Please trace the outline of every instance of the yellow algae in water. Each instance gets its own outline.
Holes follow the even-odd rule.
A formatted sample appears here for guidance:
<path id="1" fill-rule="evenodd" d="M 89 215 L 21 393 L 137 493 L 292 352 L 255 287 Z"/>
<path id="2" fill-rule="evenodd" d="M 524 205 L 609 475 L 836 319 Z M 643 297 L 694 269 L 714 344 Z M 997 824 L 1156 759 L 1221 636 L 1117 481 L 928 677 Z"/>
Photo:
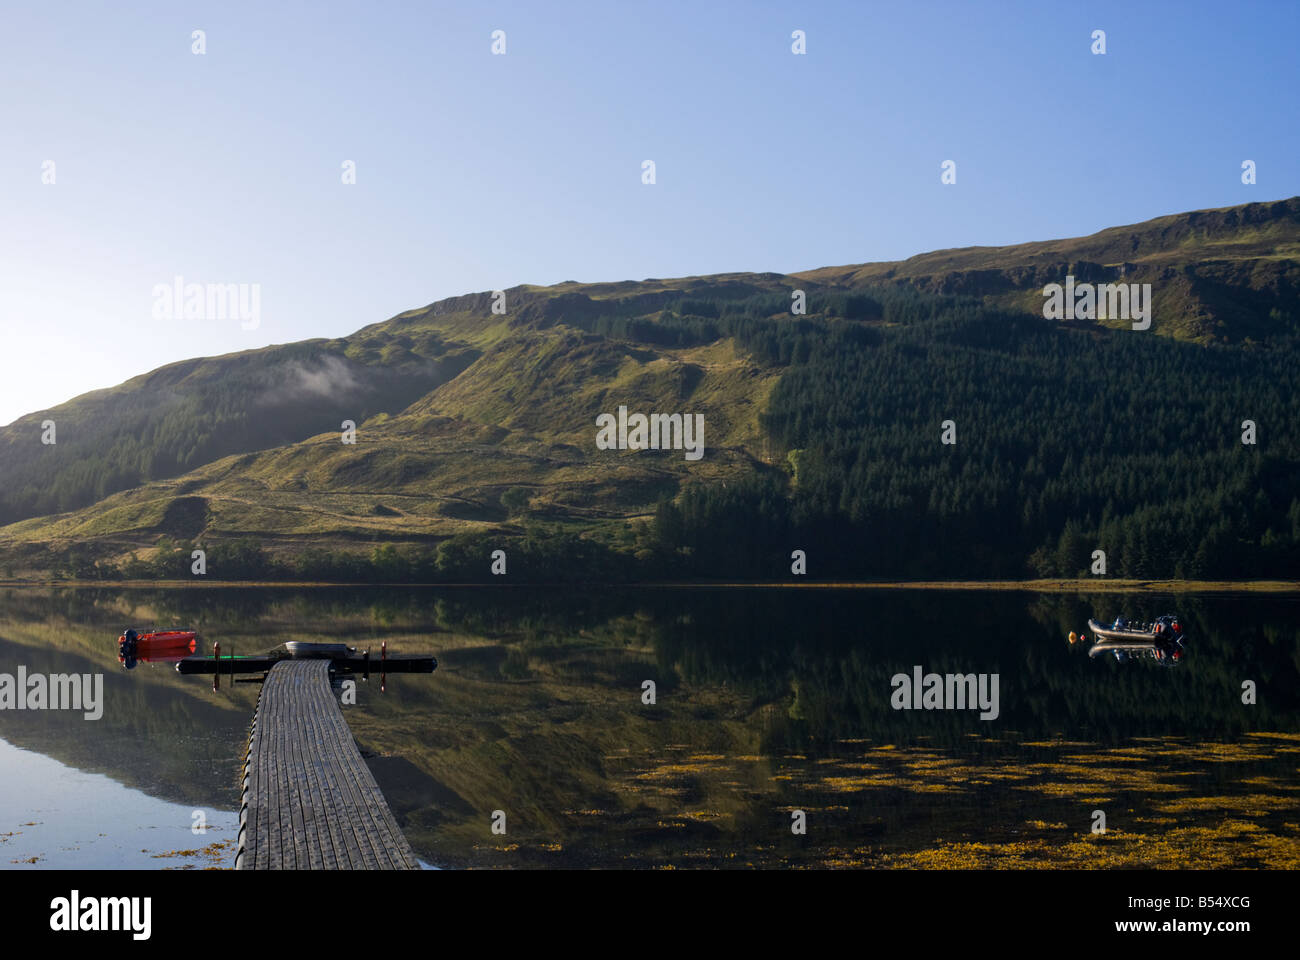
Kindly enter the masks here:
<path id="1" fill-rule="evenodd" d="M 1168 813 L 1176 813 L 1209 810 L 1231 810 L 1248 815 L 1259 814 L 1269 810 L 1282 810 L 1294 808 L 1297 804 L 1294 798 L 1255 794 L 1251 795 L 1226 797 L 1186 797 L 1157 805 L 1156 809 Z"/>

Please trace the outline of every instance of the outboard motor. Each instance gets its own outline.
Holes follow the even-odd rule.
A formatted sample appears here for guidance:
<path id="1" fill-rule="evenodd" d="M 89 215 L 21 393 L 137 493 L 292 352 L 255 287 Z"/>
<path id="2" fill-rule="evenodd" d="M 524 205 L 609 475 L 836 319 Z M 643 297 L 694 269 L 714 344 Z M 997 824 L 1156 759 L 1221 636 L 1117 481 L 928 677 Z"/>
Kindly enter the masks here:
<path id="1" fill-rule="evenodd" d="M 138 650 L 138 635 L 135 630 L 127 628 L 119 638 L 119 661 L 123 663 L 126 669 L 132 669 L 136 666 Z"/>

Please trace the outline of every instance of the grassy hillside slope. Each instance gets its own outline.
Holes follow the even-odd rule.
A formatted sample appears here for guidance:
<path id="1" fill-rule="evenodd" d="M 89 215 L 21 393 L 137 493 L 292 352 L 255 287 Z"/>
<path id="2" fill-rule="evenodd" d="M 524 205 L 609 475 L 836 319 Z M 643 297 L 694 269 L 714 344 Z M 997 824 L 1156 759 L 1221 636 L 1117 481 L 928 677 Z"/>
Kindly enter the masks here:
<path id="1" fill-rule="evenodd" d="M 1292 413 L 1300 276 L 1300 197 L 1285 201 L 1170 216 L 1077 239 L 930 253 L 898 263 L 826 268 L 793 276 L 751 274 L 510 289 L 500 315 L 488 293 L 453 298 L 374 324 L 352 335 L 175 364 L 0 428 L 0 555 L 0 574 L 189 575 L 188 546 L 214 548 L 227 573 L 298 563 L 309 551 L 366 557 L 397 572 L 457 569 L 457 548 L 480 552 L 487 540 L 585 543 L 641 563 L 640 575 L 712 569 L 700 559 L 727 537 L 770 550 L 773 538 L 825 543 L 850 532 L 925 542 L 915 573 L 951 573 L 934 537 L 987 542 L 960 555 L 967 574 L 1073 575 L 1082 548 L 1108 528 L 1132 559 L 1129 575 L 1174 574 L 1149 542 L 1206 509 L 1244 512 L 1246 521 L 1213 535 L 1235 557 L 1259 547 L 1261 575 L 1287 575 L 1300 534 L 1300 511 L 1278 484 L 1297 459 Z M 1078 280 L 1152 282 L 1155 297 L 1154 337 L 1112 324 L 1043 322 L 1041 288 L 1069 273 Z M 632 411 L 704 414 L 706 456 L 692 463 L 679 451 L 599 451 L 594 418 L 622 405 Z M 1206 530 L 1191 530 L 1179 548 L 1183 574 L 1216 572 Z M 961 458 L 935 447 L 939 420 L 962 415 Z M 1245 415 L 1261 421 L 1266 441 L 1243 452 L 1235 438 Z M 863 568 L 848 548 L 835 569 L 904 574 L 912 567 Z M 320 556 L 288 574 L 340 572 Z M 807 292 L 807 314 L 789 313 L 794 289 Z M 57 422 L 58 444 L 39 443 L 45 419 Z M 355 444 L 343 443 L 342 421 L 357 423 Z M 1159 473 L 1180 457 L 1176 483 Z M 993 517 L 1012 530 L 990 538 Z M 410 548 L 399 564 L 386 547 Z"/>

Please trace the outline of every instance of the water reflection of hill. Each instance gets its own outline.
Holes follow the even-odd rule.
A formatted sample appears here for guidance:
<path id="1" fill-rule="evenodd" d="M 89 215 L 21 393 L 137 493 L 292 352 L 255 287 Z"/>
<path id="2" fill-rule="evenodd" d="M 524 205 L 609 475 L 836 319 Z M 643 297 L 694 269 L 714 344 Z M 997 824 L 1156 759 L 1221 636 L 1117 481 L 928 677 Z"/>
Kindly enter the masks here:
<path id="1" fill-rule="evenodd" d="M 446 864 L 543 865 L 776 862 L 935 864 L 938 853 L 964 866 L 982 862 L 969 844 L 1002 844 L 1048 862 L 1128 862 L 1163 843 L 1164 866 L 1202 855 L 1208 842 L 1249 864 L 1277 865 L 1295 858 L 1297 803 L 1291 789 L 1300 727 L 1296 601 L 1276 598 L 1103 596 L 855 591 L 670 589 L 571 591 L 330 589 L 11 592 L 0 620 L 0 656 L 42 671 L 100 668 L 113 691 L 101 722 L 0 718 L 38 750 L 170 796 L 199 801 L 232 783 L 255 688 L 212 694 L 204 681 L 161 670 L 124 675 L 112 657 L 111 639 L 126 621 L 192 625 L 248 653 L 294 638 L 328 638 L 400 652 L 432 651 L 441 663 L 433 678 L 391 678 L 386 697 L 367 685 L 346 715 L 407 835 L 425 857 Z M 1177 670 L 1091 659 L 1063 639 L 1090 615 L 1146 617 L 1176 608 L 1193 634 L 1191 658 Z M 1000 674 L 1000 717 L 986 724 L 973 713 L 891 710 L 889 677 L 916 664 L 929 671 Z M 1120 810 L 1125 828 L 1096 849 L 1072 848 L 1088 802 Z M 791 847 L 788 810 L 809 809 L 835 832 Z M 508 812 L 509 836 L 490 836 L 487 819 L 496 808 Z M 1248 678 L 1258 685 L 1259 704 L 1241 705 L 1240 684 Z M 658 683 L 658 704 L 640 702 L 645 679 Z"/>
<path id="2" fill-rule="evenodd" d="M 661 663 L 673 663 L 691 681 L 734 684 L 765 701 L 793 696 L 788 722 L 772 733 L 772 747 L 807 748 L 836 738 L 864 736 L 902 743 L 920 735 L 951 744 L 973 733 L 989 733 L 990 725 L 961 712 L 894 711 L 890 707 L 890 677 L 918 665 L 938 673 L 999 673 L 1002 715 L 991 726 L 1003 737 L 1011 730 L 1029 738 L 1059 734 L 1111 743 L 1138 736 L 1235 736 L 1247 730 L 1294 729 L 1300 700 L 1296 658 L 1299 603 L 1293 600 L 1102 595 L 1094 598 L 1059 595 L 797 591 L 794 597 L 718 592 L 690 609 L 688 617 L 662 623 L 657 645 Z M 1085 630 L 1088 616 L 1150 616 L 1176 607 L 1192 636 L 1189 661 L 1172 670 L 1145 663 L 1122 665 L 1109 660 L 1090 661 L 1082 647 L 1070 649 L 1064 639 L 1070 630 Z M 1260 701 L 1252 707 L 1241 703 L 1241 682 L 1254 680 Z"/>
<path id="3" fill-rule="evenodd" d="M 232 809 L 238 802 L 235 766 L 246 735 L 252 702 L 248 691 L 216 697 L 202 681 L 183 683 L 169 665 L 143 666 L 128 675 L 115 658 L 115 638 L 134 611 L 106 597 L 70 592 L 59 594 L 6 591 L 0 613 L 0 671 L 13 674 L 21 663 L 29 674 L 78 673 L 103 674 L 103 714 L 98 720 L 86 720 L 80 711 L 5 711 L 0 714 L 0 736 L 14 745 L 46 755 L 79 769 L 103 774 L 165 800 Z"/>

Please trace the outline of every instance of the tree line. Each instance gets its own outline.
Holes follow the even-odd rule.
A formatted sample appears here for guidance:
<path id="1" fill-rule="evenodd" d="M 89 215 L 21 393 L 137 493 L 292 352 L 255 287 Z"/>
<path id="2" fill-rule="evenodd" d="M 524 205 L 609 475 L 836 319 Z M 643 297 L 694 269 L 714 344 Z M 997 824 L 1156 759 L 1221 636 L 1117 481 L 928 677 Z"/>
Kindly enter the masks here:
<path id="1" fill-rule="evenodd" d="M 1297 577 L 1300 573 L 1300 447 L 1296 433 L 1300 380 L 1294 339 L 1262 346 L 1199 346 L 1141 331 L 1074 331 L 1029 315 L 999 311 L 969 300 L 876 294 L 884 324 L 864 324 L 823 315 L 811 318 L 747 318 L 734 328 L 744 347 L 785 369 L 762 420 L 772 444 L 787 454 L 782 465 L 726 487 L 695 485 L 657 511 L 651 538 L 658 555 L 681 573 L 707 577 L 787 577 L 791 560 L 777 543 L 808 552 L 810 577 L 995 577 L 1092 575 L 1095 550 L 1105 552 L 1106 576 L 1202 578 Z M 1252 420 L 1256 443 L 1242 443 Z M 949 420 L 953 443 L 941 442 Z"/>

